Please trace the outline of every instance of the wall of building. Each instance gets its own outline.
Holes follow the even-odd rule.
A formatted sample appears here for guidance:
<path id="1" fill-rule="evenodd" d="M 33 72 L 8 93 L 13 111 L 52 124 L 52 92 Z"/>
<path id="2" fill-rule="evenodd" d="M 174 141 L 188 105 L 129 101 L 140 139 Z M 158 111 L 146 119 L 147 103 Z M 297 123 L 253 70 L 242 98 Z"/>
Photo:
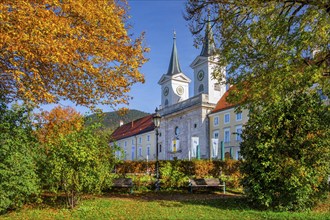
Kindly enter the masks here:
<path id="1" fill-rule="evenodd" d="M 242 111 L 240 120 L 237 120 L 237 114 L 234 107 L 233 108 L 227 109 L 219 112 L 213 113 L 209 115 L 210 125 L 209 139 L 211 144 L 212 138 L 218 138 L 219 142 L 219 150 L 221 141 L 225 142 L 224 143 L 225 151 L 227 154 L 231 152 L 232 159 L 238 159 L 240 150 L 239 145 L 241 141 L 240 137 L 236 134 L 238 129 L 244 129 L 244 125 L 248 120 L 248 110 L 244 109 Z M 225 115 L 229 115 L 229 122 L 225 122 Z M 229 131 L 229 138 L 225 137 L 226 135 Z M 217 158 L 221 157 L 220 152 Z"/>
<path id="2" fill-rule="evenodd" d="M 110 144 L 112 146 L 116 145 L 122 149 L 117 151 L 116 152 L 116 157 L 125 160 L 155 160 L 156 156 L 156 148 L 155 131 L 152 131 L 141 134 L 140 134 L 119 140 Z"/>
<path id="3" fill-rule="evenodd" d="M 185 108 L 162 117 L 160 129 L 161 136 L 159 138 L 159 143 L 162 147 L 162 152 L 159 153 L 160 159 L 171 160 L 175 158 L 180 159 L 187 159 L 191 158 L 192 137 L 199 137 L 200 156 L 205 159 L 209 157 L 208 123 L 208 115 L 212 108 L 203 106 L 201 103 L 188 108 Z M 176 145 L 179 140 L 179 147 L 177 148 L 177 152 L 173 153 L 173 145 L 175 140 Z M 179 132 L 175 133 L 177 128 Z"/>

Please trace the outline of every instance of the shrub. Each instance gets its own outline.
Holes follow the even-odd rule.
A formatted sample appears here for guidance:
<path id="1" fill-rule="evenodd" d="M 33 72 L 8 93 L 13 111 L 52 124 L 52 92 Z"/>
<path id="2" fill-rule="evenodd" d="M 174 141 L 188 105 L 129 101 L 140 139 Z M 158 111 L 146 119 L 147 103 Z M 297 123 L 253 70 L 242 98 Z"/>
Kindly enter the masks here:
<path id="1" fill-rule="evenodd" d="M 39 180 L 36 174 L 36 165 L 35 161 L 37 142 L 33 135 L 32 125 L 28 115 L 30 111 L 25 107 L 15 106 L 11 111 L 2 103 L 0 103 L 0 213 L 7 211 L 9 209 L 13 209 L 21 207 L 25 203 L 39 194 Z"/>
<path id="2" fill-rule="evenodd" d="M 329 106 L 324 105 L 317 94 L 313 94 L 309 92 L 301 93 L 288 94 L 286 98 L 265 106 L 251 107 L 249 120 L 243 132 L 243 141 L 241 145 L 241 152 L 244 159 L 241 170 L 244 176 L 242 182 L 244 190 L 250 201 L 262 208 L 270 208 L 278 210 L 302 210 L 310 208 L 327 194 L 327 179 L 329 175 L 330 163 L 330 121 Z"/>
<path id="3" fill-rule="evenodd" d="M 120 174 L 135 173 L 153 173 L 155 169 L 155 162 L 151 161 L 152 162 L 140 161 L 122 161 L 117 164 L 116 163 L 115 169 L 116 173 Z"/>
<path id="4" fill-rule="evenodd" d="M 206 178 L 211 177 L 220 178 L 226 179 L 228 186 L 233 187 L 241 187 L 239 186 L 241 176 L 239 171 L 239 167 L 240 161 L 230 160 L 222 161 L 216 160 L 212 161 L 206 160 L 194 160 L 190 161 L 182 160 L 176 160 L 172 161 L 160 161 L 160 175 L 162 183 L 162 188 L 174 188 L 187 187 L 189 178 Z M 123 161 L 116 165 L 116 172 L 120 175 L 124 176 L 128 174 L 147 174 L 148 177 L 151 174 L 155 175 L 155 162 L 153 161 L 147 163 L 146 161 Z M 153 187 L 154 182 L 151 180 L 150 185 L 151 183 Z M 145 172 L 148 170 L 151 172 L 149 173 Z"/>
<path id="5" fill-rule="evenodd" d="M 177 161 L 172 162 L 172 163 L 168 161 L 163 161 L 163 164 L 162 162 L 160 168 L 161 182 L 161 186 L 164 188 L 178 188 L 187 186 L 189 178 L 180 168 L 179 164 L 181 163 Z"/>
<path id="6" fill-rule="evenodd" d="M 211 176 L 211 172 L 214 168 L 213 162 L 207 161 L 196 160 L 195 162 L 194 160 L 194 176 L 197 178 L 202 178 L 207 176 Z"/>

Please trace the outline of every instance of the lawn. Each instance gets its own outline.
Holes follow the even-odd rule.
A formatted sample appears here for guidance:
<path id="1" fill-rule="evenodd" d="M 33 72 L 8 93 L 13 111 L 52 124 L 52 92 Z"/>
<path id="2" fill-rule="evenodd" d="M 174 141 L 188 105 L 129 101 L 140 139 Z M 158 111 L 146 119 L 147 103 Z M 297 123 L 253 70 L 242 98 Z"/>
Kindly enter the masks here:
<path id="1" fill-rule="evenodd" d="M 319 205 L 314 211 L 298 213 L 282 212 L 260 211 L 249 208 L 246 204 L 245 199 L 240 196 L 234 195 L 226 195 L 215 193 L 202 193 L 192 194 L 176 192 L 166 192 L 156 193 L 150 192 L 148 193 L 136 193 L 132 195 L 126 194 L 112 194 L 100 197 L 90 197 L 83 199 L 80 203 L 74 210 L 70 210 L 60 207 L 56 204 L 26 206 L 19 211 L 9 213 L 0 217 L 0 219 L 95 219 L 189 219 L 281 219 L 330 219 L 330 198 L 323 204 Z"/>

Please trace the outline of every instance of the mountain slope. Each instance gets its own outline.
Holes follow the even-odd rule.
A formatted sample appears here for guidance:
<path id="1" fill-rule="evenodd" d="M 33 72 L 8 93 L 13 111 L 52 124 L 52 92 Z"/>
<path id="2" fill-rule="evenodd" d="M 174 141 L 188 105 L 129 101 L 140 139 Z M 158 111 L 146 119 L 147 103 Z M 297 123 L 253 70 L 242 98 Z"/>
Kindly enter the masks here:
<path id="1" fill-rule="evenodd" d="M 123 115 L 123 116 L 118 113 L 118 111 L 110 112 L 106 112 L 100 117 L 99 118 L 97 114 L 93 114 L 86 117 L 88 122 L 91 123 L 95 122 L 99 122 L 104 125 L 105 129 L 115 130 L 120 125 L 120 121 L 122 120 L 124 124 L 143 117 L 147 115 L 149 115 L 149 113 L 148 113 L 133 109 L 128 111 L 127 114 Z"/>

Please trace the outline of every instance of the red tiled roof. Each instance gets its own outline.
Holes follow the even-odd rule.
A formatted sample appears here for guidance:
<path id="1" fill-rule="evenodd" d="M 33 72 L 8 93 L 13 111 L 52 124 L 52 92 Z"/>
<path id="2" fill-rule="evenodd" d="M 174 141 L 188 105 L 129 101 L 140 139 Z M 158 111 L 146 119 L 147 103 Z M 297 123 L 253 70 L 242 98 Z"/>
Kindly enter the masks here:
<path id="1" fill-rule="evenodd" d="M 229 88 L 230 89 L 226 91 L 222 97 L 221 97 L 216 106 L 212 111 L 212 113 L 218 112 L 235 106 L 235 104 L 228 103 L 226 100 L 229 94 L 229 92 L 233 90 L 234 88 L 234 86 L 233 86 Z"/>
<path id="2" fill-rule="evenodd" d="M 152 119 L 153 117 L 153 115 L 149 115 L 144 117 L 128 123 L 121 126 L 115 130 L 111 136 L 112 138 L 112 140 L 118 140 L 129 137 L 139 134 L 154 130 L 155 127 Z"/>

